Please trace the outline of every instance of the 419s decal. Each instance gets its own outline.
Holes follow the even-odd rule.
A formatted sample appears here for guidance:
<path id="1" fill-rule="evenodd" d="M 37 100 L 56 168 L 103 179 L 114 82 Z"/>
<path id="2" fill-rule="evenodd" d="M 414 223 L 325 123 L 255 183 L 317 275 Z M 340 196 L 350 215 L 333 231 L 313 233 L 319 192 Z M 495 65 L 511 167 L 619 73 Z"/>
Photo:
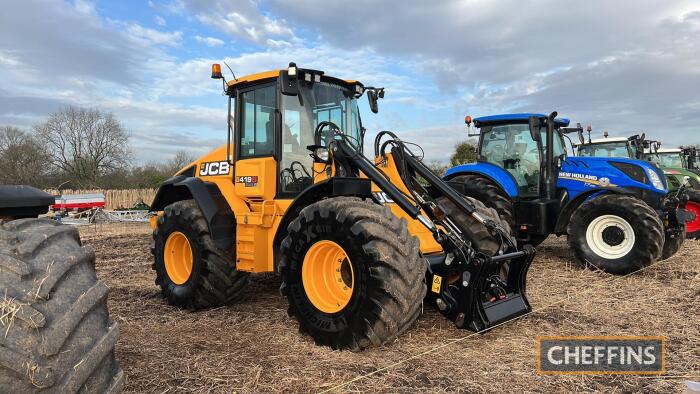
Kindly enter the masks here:
<path id="1" fill-rule="evenodd" d="M 256 187 L 256 186 L 258 182 L 258 177 L 256 176 L 240 176 L 236 177 L 236 183 L 242 183 L 247 187 Z"/>

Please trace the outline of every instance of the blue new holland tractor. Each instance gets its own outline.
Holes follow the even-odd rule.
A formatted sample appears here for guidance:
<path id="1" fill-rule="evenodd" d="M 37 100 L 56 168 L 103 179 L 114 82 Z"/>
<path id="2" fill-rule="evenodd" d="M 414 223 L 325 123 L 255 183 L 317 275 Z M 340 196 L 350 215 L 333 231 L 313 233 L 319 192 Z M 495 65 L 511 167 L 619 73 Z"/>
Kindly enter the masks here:
<path id="1" fill-rule="evenodd" d="M 479 131 L 479 141 L 477 162 L 453 167 L 446 172 L 445 180 L 463 183 L 463 192 L 497 210 L 503 219 L 511 224 L 519 243 L 537 245 L 552 234 L 568 236 L 568 243 L 582 262 L 613 274 L 624 274 L 635 271 L 660 259 L 668 258 L 678 251 L 684 239 L 684 205 L 687 199 L 683 189 L 670 194 L 663 172 L 651 162 L 620 158 L 568 157 L 565 142 L 566 134 L 580 131 L 580 127 L 569 129 L 569 119 L 557 118 L 557 112 L 548 115 L 527 113 L 487 116 L 474 119 L 474 125 Z M 469 116 L 464 119 L 470 127 L 471 120 Z"/>

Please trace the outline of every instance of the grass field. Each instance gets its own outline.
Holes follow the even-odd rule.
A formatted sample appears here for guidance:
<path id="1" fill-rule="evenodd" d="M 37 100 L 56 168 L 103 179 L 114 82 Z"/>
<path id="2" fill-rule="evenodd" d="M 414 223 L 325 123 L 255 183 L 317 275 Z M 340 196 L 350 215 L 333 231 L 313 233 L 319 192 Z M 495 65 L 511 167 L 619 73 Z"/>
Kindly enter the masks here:
<path id="1" fill-rule="evenodd" d="M 254 276 L 243 300 L 237 304 L 206 311 L 190 312 L 169 306 L 160 295 L 151 270 L 150 231 L 146 225 L 104 225 L 81 228 L 84 243 L 93 245 L 97 252 L 97 272 L 110 285 L 109 306 L 112 318 L 121 325 L 121 337 L 117 346 L 118 357 L 127 376 L 126 391 L 131 392 L 317 392 L 328 390 L 339 392 L 558 392 L 583 391 L 668 393 L 682 391 L 685 380 L 700 381 L 700 242 L 688 241 L 676 256 L 629 277 L 619 278 L 585 269 L 576 264 L 563 238 L 551 238 L 540 247 L 529 274 L 528 291 L 534 312 L 481 335 L 457 329 L 428 305 L 413 329 L 389 346 L 356 353 L 315 346 L 309 338 L 298 333 L 296 321 L 288 317 L 286 301 L 278 294 L 279 280 L 275 275 Z M 538 376 L 536 372 L 536 339 L 538 335 L 602 335 L 665 335 L 667 339 L 667 374 L 663 376 L 610 375 L 602 376 Z"/>

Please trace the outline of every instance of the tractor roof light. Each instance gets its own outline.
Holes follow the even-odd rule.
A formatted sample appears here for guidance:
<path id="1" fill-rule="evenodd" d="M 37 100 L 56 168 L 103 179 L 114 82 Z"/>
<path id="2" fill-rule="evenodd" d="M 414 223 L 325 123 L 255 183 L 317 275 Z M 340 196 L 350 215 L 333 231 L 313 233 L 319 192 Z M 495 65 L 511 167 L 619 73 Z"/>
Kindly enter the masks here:
<path id="1" fill-rule="evenodd" d="M 224 77 L 223 76 L 221 72 L 221 68 L 220 64 L 214 63 L 211 68 L 211 78 L 214 79 L 221 79 Z"/>
<path id="2" fill-rule="evenodd" d="M 297 68 L 295 63 L 289 63 L 288 70 L 287 69 L 289 77 L 290 76 L 296 76 L 297 74 Z"/>
<path id="3" fill-rule="evenodd" d="M 466 125 L 470 126 L 472 122 L 472 117 L 470 115 L 466 115 L 468 116 L 465 116 L 465 124 L 468 124 Z"/>

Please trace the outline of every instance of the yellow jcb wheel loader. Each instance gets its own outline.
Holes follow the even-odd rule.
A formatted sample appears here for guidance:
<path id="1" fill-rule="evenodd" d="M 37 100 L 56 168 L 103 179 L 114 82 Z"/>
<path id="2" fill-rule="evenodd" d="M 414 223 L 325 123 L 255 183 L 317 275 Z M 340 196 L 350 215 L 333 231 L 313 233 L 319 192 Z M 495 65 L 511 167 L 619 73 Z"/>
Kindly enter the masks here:
<path id="1" fill-rule="evenodd" d="M 374 162 L 362 154 L 364 132 L 356 100 L 367 92 L 372 111 L 377 113 L 377 102 L 385 90 L 325 75 L 322 71 L 299 68 L 292 62 L 287 69 L 256 74 L 226 82 L 217 63 L 212 66 L 212 78 L 221 79 L 229 100 L 228 143 L 183 168 L 172 178 L 162 184 L 152 204 L 153 250 L 157 284 L 171 304 L 196 310 L 232 302 L 241 296 L 250 273 L 278 272 L 282 278 L 281 292 L 289 301 L 289 314 L 298 320 L 301 331 L 309 334 L 319 344 L 356 350 L 391 342 L 411 326 L 421 312 L 425 298 L 459 327 L 479 331 L 521 315 L 531 310 L 525 294 L 526 274 L 535 252 L 530 246 L 518 251 L 508 226 L 480 202 L 463 196 L 459 184 L 450 185 L 431 172 L 393 132 L 383 131 L 376 137 Z"/>

